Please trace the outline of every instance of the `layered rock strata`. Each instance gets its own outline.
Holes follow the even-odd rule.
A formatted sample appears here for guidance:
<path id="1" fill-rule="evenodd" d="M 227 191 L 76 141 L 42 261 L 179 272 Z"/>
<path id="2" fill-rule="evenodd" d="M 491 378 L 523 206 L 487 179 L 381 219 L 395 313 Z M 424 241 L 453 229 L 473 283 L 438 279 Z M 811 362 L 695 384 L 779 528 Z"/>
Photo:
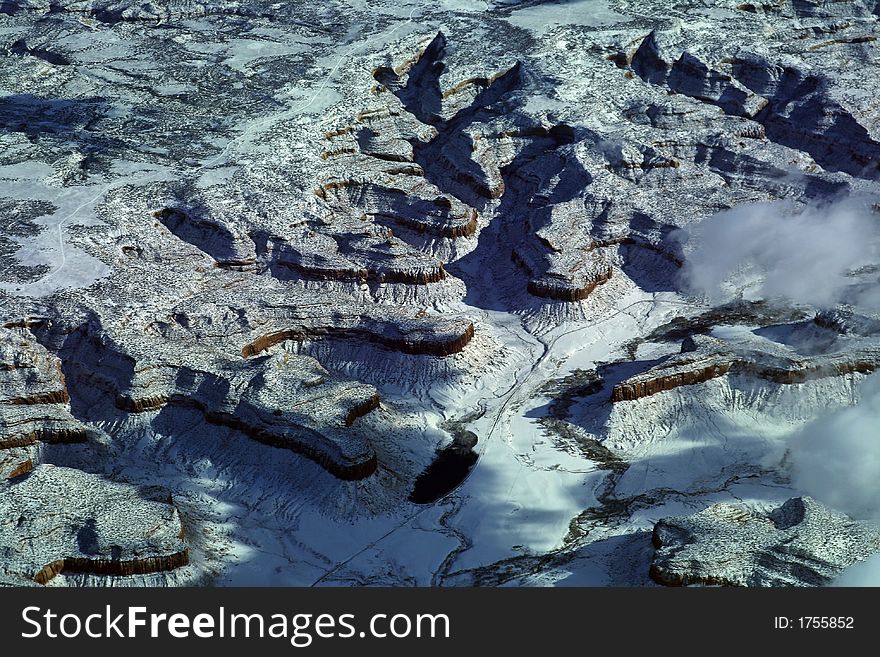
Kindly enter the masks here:
<path id="1" fill-rule="evenodd" d="M 71 415 L 68 392 L 60 360 L 35 341 L 25 329 L 11 328 L 0 328 L 0 479 L 15 477 L 30 471 L 37 457 L 36 443 L 82 442 L 87 439 L 86 427 Z"/>
<path id="2" fill-rule="evenodd" d="M 854 520 L 807 497 L 797 497 L 768 512 L 761 512 L 730 504 L 717 504 L 691 516 L 661 519 L 653 529 L 653 544 L 656 549 L 650 569 L 650 577 L 660 584 L 674 586 L 701 585 L 722 586 L 825 586 L 850 565 L 867 558 L 880 549 L 880 531 L 874 526 Z"/>
<path id="3" fill-rule="evenodd" d="M 685 342 L 687 351 L 671 357 L 644 372 L 617 383 L 612 390 L 611 401 L 616 402 L 631 401 L 682 386 L 697 384 L 728 374 L 752 377 L 784 385 L 800 384 L 813 379 L 845 375 L 853 373 L 868 374 L 880 368 L 880 351 L 875 347 L 855 348 L 845 352 L 802 357 L 790 353 L 731 348 L 722 341 L 698 335 Z"/>
<path id="4" fill-rule="evenodd" d="M 171 571 L 189 563 L 189 554 L 180 517 L 167 492 L 156 489 L 147 490 L 107 481 L 99 476 L 68 468 L 40 465 L 27 475 L 0 484 L 0 515 L 17 520 L 0 524 L 0 568 L 6 577 L 26 578 L 43 585 L 61 573 L 87 573 L 110 576 L 124 576 Z"/>

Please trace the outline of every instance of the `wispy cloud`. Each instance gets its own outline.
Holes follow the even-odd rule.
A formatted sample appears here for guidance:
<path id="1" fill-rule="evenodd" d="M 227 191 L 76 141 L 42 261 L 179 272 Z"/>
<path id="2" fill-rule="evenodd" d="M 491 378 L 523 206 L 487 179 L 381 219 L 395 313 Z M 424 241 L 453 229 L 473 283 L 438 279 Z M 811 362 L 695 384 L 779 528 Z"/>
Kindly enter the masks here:
<path id="1" fill-rule="evenodd" d="M 866 379 L 860 388 L 860 401 L 854 406 L 836 410 L 807 425 L 790 443 L 790 460 L 792 468 L 792 484 L 817 499 L 856 518 L 869 519 L 880 519 L 880 375 L 872 375 Z"/>
<path id="2" fill-rule="evenodd" d="M 795 302 L 827 307 L 844 302 L 880 308 L 880 294 L 877 274 L 854 278 L 851 273 L 880 262 L 880 219 L 865 200 L 848 199 L 823 206 L 799 208 L 788 202 L 768 202 L 742 206 L 714 215 L 686 232 L 685 238 L 689 252 L 683 272 L 684 282 L 689 291 L 707 295 L 712 301 L 724 301 L 743 293 L 750 298 L 785 297 Z"/>

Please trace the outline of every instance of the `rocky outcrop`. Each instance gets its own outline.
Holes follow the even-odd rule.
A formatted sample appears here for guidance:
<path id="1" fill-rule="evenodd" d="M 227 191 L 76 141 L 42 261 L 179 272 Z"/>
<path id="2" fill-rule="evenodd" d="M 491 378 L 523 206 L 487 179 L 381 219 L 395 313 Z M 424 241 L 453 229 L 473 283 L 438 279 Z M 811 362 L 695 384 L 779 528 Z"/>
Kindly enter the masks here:
<path id="1" fill-rule="evenodd" d="M 674 35 L 660 30 L 653 30 L 643 39 L 633 55 L 630 62 L 633 71 L 643 79 L 653 84 L 661 84 L 665 82 L 671 69 L 675 56 L 675 50 Z"/>
<path id="2" fill-rule="evenodd" d="M 4 451 L 34 445 L 38 442 L 81 442 L 87 439 L 86 428 L 71 415 L 67 388 L 59 359 L 34 340 L 30 333 L 23 329 L 0 328 L 0 459 L 4 458 Z"/>
<path id="3" fill-rule="evenodd" d="M 702 59 L 685 50 L 676 32 L 662 33 L 654 31 L 645 38 L 633 57 L 632 68 L 645 81 L 717 106 L 728 114 L 752 119 L 763 127 L 762 136 L 773 142 L 808 153 L 818 164 L 830 171 L 842 171 L 854 176 L 876 180 L 880 167 L 880 144 L 863 124 L 832 93 L 830 81 L 823 75 L 785 63 L 772 61 L 765 56 L 743 49 L 731 57 L 719 58 L 715 69 Z M 848 39 L 841 37 L 835 41 L 847 43 L 865 43 L 865 35 Z"/>
<path id="4" fill-rule="evenodd" d="M 416 325 L 411 327 L 396 327 L 387 325 L 388 332 L 370 330 L 370 322 L 365 322 L 360 326 L 354 326 L 350 328 L 332 327 L 290 328 L 262 335 L 242 348 L 242 356 L 246 358 L 259 354 L 273 346 L 289 340 L 300 342 L 309 339 L 358 337 L 374 342 L 387 348 L 409 354 L 445 357 L 462 351 L 474 335 L 474 327 L 470 321 L 461 321 L 450 325 L 448 330 L 442 333 L 434 331 L 426 331 Z"/>
<path id="5" fill-rule="evenodd" d="M 688 363 L 688 367 L 670 374 L 662 374 L 658 372 L 653 372 L 638 379 L 630 379 L 613 386 L 611 401 L 618 402 L 635 400 L 655 394 L 659 392 L 671 390 L 680 386 L 698 384 L 726 374 L 730 370 L 731 362 L 717 362 L 711 359 L 698 360 Z"/>
<path id="6" fill-rule="evenodd" d="M 498 107 L 516 107 L 515 94 L 525 85 L 526 75 L 520 62 L 488 75 L 470 75 L 445 88 L 442 78 L 449 44 L 444 34 L 439 32 L 396 67 L 378 67 L 374 72 L 378 95 L 391 91 L 403 105 L 402 109 L 378 109 L 361 113 L 354 124 L 328 132 L 324 159 L 347 172 L 356 169 L 359 178 L 341 177 L 323 182 L 317 194 L 341 217 L 356 209 L 376 223 L 402 228 L 422 235 L 455 240 L 476 234 L 480 218 L 473 206 L 483 206 L 487 199 L 502 199 L 498 214 L 504 217 L 513 207 L 529 205 L 529 212 L 515 218 L 524 224 L 521 243 L 514 245 L 512 257 L 529 274 L 528 293 L 556 301 L 579 301 L 611 277 L 611 264 L 590 236 L 581 195 L 591 178 L 565 146 L 576 140 L 575 130 L 568 124 L 515 125 L 499 117 Z M 309 265 L 305 253 L 278 260 L 302 271 L 318 271 L 325 276 L 329 260 L 322 250 L 320 262 Z M 678 166 L 675 161 L 657 154 L 645 156 L 645 167 Z M 400 163 L 411 163 L 419 168 L 411 175 L 399 175 Z M 372 268 L 365 260 L 357 260 L 369 277 Z M 340 263 L 329 266 L 351 272 L 358 270 Z M 329 244 L 331 253 L 343 251 Z M 432 282 L 430 274 L 418 280 Z"/>
<path id="7" fill-rule="evenodd" d="M 7 479 L 12 479 L 31 471 L 35 465 L 35 461 L 38 461 L 38 452 L 35 446 L 25 446 L 23 447 L 12 447 L 4 449 L 0 449 L 0 481 Z"/>
<path id="8" fill-rule="evenodd" d="M 547 267 L 548 271 L 540 276 L 535 276 L 535 265 L 522 256 L 518 250 L 514 250 L 511 258 L 531 276 L 527 286 L 527 291 L 534 296 L 560 301 L 573 302 L 585 299 L 594 291 L 596 287 L 610 280 L 613 272 L 612 267 L 604 261 L 599 254 L 577 263 L 571 268 L 575 270 L 564 274 L 555 271 L 553 266 Z"/>
<path id="9" fill-rule="evenodd" d="M 123 576 L 169 571 L 189 564 L 189 554 L 180 517 L 167 491 L 156 489 L 139 489 L 133 486 L 110 482 L 96 475 L 68 468 L 41 465 L 24 476 L 0 484 L 0 515 L 18 521 L 0 524 L 0 570 L 8 577 L 24 577 L 43 585 L 61 573 L 88 573 L 111 576 Z"/>
<path id="10" fill-rule="evenodd" d="M 230 428 L 264 444 L 293 451 L 309 458 L 340 479 L 348 480 L 365 478 L 375 472 L 377 461 L 370 440 L 354 426 L 356 419 L 378 407 L 379 395 L 372 386 L 344 380 L 333 376 L 311 357 L 286 353 L 243 360 L 240 356 L 221 356 L 207 348 L 190 345 L 183 352 L 152 352 L 143 345 L 107 345 L 86 334 L 67 339 L 64 357 L 79 384 L 106 391 L 115 401 L 117 408 L 128 413 L 139 413 L 177 408 L 196 409 L 207 423 Z"/>
<path id="11" fill-rule="evenodd" d="M 443 88 L 440 77 L 445 68 L 447 38 L 439 31 L 415 53 L 406 65 L 379 68 L 374 74 L 380 94 L 391 91 L 409 113 L 424 125 L 430 126 L 433 131 L 429 138 L 415 142 L 413 156 L 430 179 L 458 198 L 467 199 L 469 203 L 480 203 L 482 199 L 499 199 L 506 189 L 501 169 L 515 156 L 506 143 L 481 124 L 485 108 L 499 101 L 522 84 L 523 76 L 522 66 L 518 63 L 489 74 L 469 75 Z"/>
<path id="12" fill-rule="evenodd" d="M 390 230 L 377 226 L 365 228 L 360 219 L 347 222 L 348 230 L 341 229 L 331 236 L 310 231 L 293 236 L 282 242 L 273 242 L 269 259 L 273 268 L 284 268 L 297 272 L 308 278 L 326 280 L 424 285 L 439 282 L 446 278 L 446 273 L 441 262 L 431 256 L 415 251 L 404 242 L 396 238 Z"/>
<path id="13" fill-rule="evenodd" d="M 719 106 L 727 113 L 751 118 L 767 105 L 767 99 L 754 93 L 736 80 L 728 73 L 711 68 L 698 57 L 684 49 L 679 40 L 681 36 L 676 29 L 665 32 L 655 30 L 645 37 L 633 56 L 631 63 L 632 70 L 644 80 L 652 84 L 667 86 L 672 92 L 683 94 Z"/>
<path id="14" fill-rule="evenodd" d="M 156 211 L 154 215 L 168 230 L 181 239 L 192 244 L 213 258 L 217 267 L 245 271 L 254 269 L 256 262 L 254 243 L 245 235 L 235 235 L 229 228 L 230 222 L 223 222 L 208 216 L 201 216 L 206 211 L 195 208 L 185 209 L 170 207 Z"/>
<path id="15" fill-rule="evenodd" d="M 858 522 L 805 496 L 789 500 L 777 508 L 765 512 L 730 504 L 717 504 L 691 516 L 661 519 L 653 529 L 653 542 L 656 549 L 650 569 L 650 576 L 658 583 L 671 586 L 703 585 L 716 586 L 825 586 L 850 565 L 867 558 L 880 549 L 880 531 L 870 524 Z"/>
<path id="16" fill-rule="evenodd" d="M 416 246 L 421 239 L 456 240 L 474 236 L 478 226 L 478 212 L 453 194 L 438 187 L 436 176 L 426 176 L 426 161 L 418 155 L 420 148 L 440 138 L 438 128 L 410 106 L 401 107 L 395 100 L 360 112 L 352 123 L 325 133 L 326 145 L 320 157 L 327 162 L 327 170 L 315 193 L 333 215 L 332 224 L 318 227 L 319 239 L 292 240 L 279 251 L 278 263 L 307 275 L 328 276 L 328 271 L 358 272 L 362 280 L 423 285 L 439 282 L 445 278 L 442 262 L 409 248 L 407 243 L 396 239 L 391 230 L 400 230 L 405 239 Z M 443 47 L 433 42 L 407 61 L 395 67 L 380 67 L 373 72 L 380 83 L 377 93 L 400 88 L 400 77 L 415 81 L 425 74 L 425 57 L 438 56 Z M 471 163 L 471 148 L 463 156 Z M 385 227 L 386 231 L 372 230 L 368 226 Z M 327 256 L 328 245 L 332 256 Z"/>
<path id="17" fill-rule="evenodd" d="M 294 297 L 288 287 L 239 272 L 223 272 L 224 283 L 215 290 L 202 289 L 200 294 L 157 313 L 150 311 L 141 316 L 109 315 L 41 332 L 41 339 L 59 350 L 72 381 L 88 390 L 103 390 L 123 412 L 138 413 L 180 407 L 199 410 L 207 422 L 233 428 L 258 441 L 303 454 L 339 478 L 348 480 L 370 476 L 378 465 L 369 435 L 359 428 L 357 418 L 377 408 L 379 401 L 375 387 L 332 375 L 313 358 L 280 350 L 268 356 L 264 352 L 280 342 L 329 339 L 375 344 L 406 353 L 445 357 L 461 351 L 474 335 L 473 323 L 463 318 L 445 317 L 389 306 L 328 305 L 325 295 L 300 289 Z M 75 318 L 79 312 L 71 307 L 65 314 Z M 230 276 L 239 277 L 233 287 Z"/>
<path id="18" fill-rule="evenodd" d="M 631 401 L 681 386 L 697 384 L 728 374 L 757 378 L 783 385 L 799 384 L 819 378 L 840 376 L 853 373 L 868 374 L 880 368 L 880 350 L 873 347 L 856 348 L 844 353 L 799 357 L 790 353 L 736 348 L 717 339 L 696 335 L 686 341 L 683 353 L 675 355 L 644 372 L 617 383 L 612 389 L 611 402 Z"/>
<path id="19" fill-rule="evenodd" d="M 180 262 L 194 262 L 199 282 L 177 298 L 167 298 L 164 305 L 108 307 L 98 313 L 71 302 L 55 311 L 65 320 L 32 328 L 43 343 L 60 354 L 69 382 L 87 392 L 104 394 L 123 413 L 170 412 L 186 407 L 200 412 L 207 423 L 228 427 L 260 442 L 302 454 L 342 480 L 370 477 L 378 465 L 370 434 L 356 419 L 378 407 L 379 399 L 375 387 L 332 375 L 311 356 L 293 354 L 298 345 L 268 355 L 263 352 L 280 342 L 330 340 L 393 349 L 404 353 L 444 357 L 460 352 L 474 335 L 471 320 L 390 304 L 365 303 L 352 296 L 333 297 L 324 290 L 299 287 L 253 272 L 209 267 L 201 248 L 165 230 L 154 244 L 128 234 L 103 246 L 108 258 L 119 258 L 118 243 L 136 245 L 140 255 L 125 260 L 126 274 L 114 280 L 106 298 L 122 298 L 151 277 L 171 289 L 180 284 L 180 272 L 154 268 L 156 258 L 175 258 Z M 398 256 L 386 251 L 386 277 L 393 279 L 398 266 L 409 269 L 411 260 L 424 256 L 409 249 Z M 281 248 L 266 241 L 265 249 Z"/>
<path id="20" fill-rule="evenodd" d="M 816 325 L 833 331 L 842 335 L 852 335 L 862 337 L 867 337 L 880 335 L 880 320 L 854 312 L 840 309 L 820 311 L 813 320 Z"/>
<path id="21" fill-rule="evenodd" d="M 678 58 L 672 66 L 666 82 L 670 90 L 717 105 L 727 113 L 752 118 L 768 105 L 768 100 L 745 87 L 730 75 L 708 67 L 704 62 L 685 50 Z"/>
<path id="22" fill-rule="evenodd" d="M 828 170 L 845 172 L 851 175 L 876 180 L 880 166 L 880 143 L 856 117 L 831 94 L 829 81 L 823 76 L 794 66 L 781 66 L 753 53 L 741 52 L 733 63 L 732 72 L 746 87 L 768 98 L 770 102 L 763 112 L 755 117 L 765 128 L 768 139 L 809 153 L 815 161 Z"/>
<path id="23" fill-rule="evenodd" d="M 413 180 L 397 178 L 403 188 L 369 182 L 353 181 L 326 183 L 320 189 L 320 196 L 332 206 L 344 212 L 353 207 L 360 209 L 378 223 L 388 223 L 426 234 L 453 239 L 473 235 L 477 227 L 477 211 L 457 199 L 442 193 L 439 189 L 420 178 Z"/>

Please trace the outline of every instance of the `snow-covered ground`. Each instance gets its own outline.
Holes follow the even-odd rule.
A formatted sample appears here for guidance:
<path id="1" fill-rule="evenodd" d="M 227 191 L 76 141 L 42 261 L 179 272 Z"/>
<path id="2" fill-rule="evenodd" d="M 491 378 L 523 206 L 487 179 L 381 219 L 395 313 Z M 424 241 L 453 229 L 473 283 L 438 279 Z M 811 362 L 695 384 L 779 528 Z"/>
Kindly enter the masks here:
<path id="1" fill-rule="evenodd" d="M 849 427 L 837 413 L 861 404 L 868 367 L 790 384 L 737 372 L 612 404 L 611 387 L 680 353 L 686 336 L 707 335 L 730 349 L 799 359 L 877 347 L 877 334 L 828 336 L 810 322 L 818 309 L 839 305 L 875 319 L 877 235 L 834 229 L 820 237 L 780 229 L 771 249 L 753 234 L 781 217 L 755 204 L 784 198 L 794 208 L 848 217 L 822 203 L 855 190 L 873 200 L 877 181 L 845 163 L 875 157 L 878 112 L 832 82 L 851 56 L 873 61 L 862 32 L 876 32 L 876 16 L 853 9 L 850 25 L 794 7 L 780 19 L 724 3 L 688 8 L 610 0 L 527 2 L 350 0 L 264 16 L 259 1 L 246 13 L 137 18 L 116 24 L 64 11 L 56 19 L 21 13 L 0 18 L 3 37 L 27 36 L 29 52 L 0 74 L 3 107 L 30 107 L 36 129 L 20 128 L 8 109 L 0 117 L 0 198 L 6 203 L 41 201 L 53 209 L 30 219 L 26 234 L 8 225 L 7 266 L 37 267 L 31 279 L 0 278 L 0 306 L 11 321 L 55 312 L 55 306 L 150 319 L 150 330 L 170 333 L 186 323 L 173 312 L 181 298 L 198 298 L 202 283 L 227 274 L 211 250 L 223 238 L 253 253 L 241 271 L 270 278 L 293 299 L 303 290 L 320 291 L 330 309 L 356 299 L 362 306 L 468 319 L 476 334 L 461 352 L 440 357 L 391 351 L 361 338 L 295 339 L 271 349 L 315 357 L 332 374 L 375 385 L 383 404 L 355 422 L 372 440 L 380 468 L 364 481 L 341 481 L 304 456 L 260 444 L 227 427 L 207 426 L 202 413 L 189 407 L 125 415 L 97 390 L 73 390 L 74 405 L 94 435 L 84 445 L 42 445 L 42 460 L 136 483 L 169 487 L 189 536 L 193 567 L 164 583 L 235 585 L 650 585 L 651 530 L 660 518 L 693 513 L 721 501 L 767 510 L 800 493 L 822 495 L 814 480 L 797 475 L 802 441 L 822 416 Z M 316 189 L 324 180 L 399 179 L 409 175 L 474 204 L 476 234 L 449 238 L 385 225 L 355 205 L 351 213 L 382 238 L 444 265 L 444 280 L 425 283 L 314 279 L 274 269 L 272 246 L 316 233 L 347 246 Z M 842 135 L 801 117 L 823 149 L 801 150 L 787 115 L 763 122 L 725 104 L 752 80 L 739 71 L 736 92 L 722 91 L 749 47 L 771 59 L 779 42 L 797 67 L 822 72 L 823 116 L 839 116 Z M 407 125 L 422 110 L 420 128 L 452 134 L 442 153 L 507 184 L 500 198 L 471 199 L 461 179 L 423 159 L 419 176 L 369 168 L 414 163 L 388 152 L 346 168 L 327 153 L 334 134 L 420 144 Z M 476 460 L 461 483 L 432 503 L 407 501 L 415 480 L 455 433 L 451 427 L 477 435 Z M 179 236 L 150 215 L 180 191 L 226 229 L 166 258 L 163 248 Z M 596 251 L 612 263 L 612 278 L 570 302 L 536 294 L 534 280 L 569 283 Z M 180 288 L 160 289 L 150 276 L 126 283 L 130 298 L 101 298 L 127 267 L 125 255 L 155 242 L 152 266 L 179 273 Z M 420 90 L 431 109 L 388 91 L 420 66 L 430 43 L 444 43 Z M 706 250 L 693 226 L 711 227 L 731 218 L 743 226 Z M 480 107 L 487 89 L 518 61 L 523 71 L 515 86 Z M 249 318 L 254 300 L 230 297 L 223 317 Z M 693 262 L 718 275 L 721 289 L 700 290 Z M 514 263 L 516 249 L 538 253 L 539 272 Z M 38 47 L 55 48 L 74 64 L 48 63 Z M 101 578 L 59 575 L 52 584 L 101 583 Z M 744 303 L 783 291 L 770 311 Z M 850 247 L 860 256 L 858 273 L 840 263 Z M 813 262 L 834 270 L 829 277 L 801 274 Z M 380 104 L 393 121 L 371 124 L 371 113 Z M 815 252 L 786 257 L 813 237 Z M 823 28 L 845 36 L 819 43 Z M 745 315 L 727 305 L 738 293 Z M 829 239 L 837 256 L 820 258 Z M 65 340 L 40 336 L 61 351 Z"/>

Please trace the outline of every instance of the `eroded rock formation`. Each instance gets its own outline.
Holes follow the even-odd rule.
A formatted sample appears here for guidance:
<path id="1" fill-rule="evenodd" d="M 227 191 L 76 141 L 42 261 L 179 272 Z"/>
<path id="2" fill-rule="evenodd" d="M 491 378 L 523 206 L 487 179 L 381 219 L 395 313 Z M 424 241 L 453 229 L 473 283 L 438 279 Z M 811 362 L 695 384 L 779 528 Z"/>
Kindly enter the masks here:
<path id="1" fill-rule="evenodd" d="M 869 374 L 880 367 L 880 350 L 871 346 L 851 349 L 845 352 L 802 357 L 782 350 L 768 347 L 763 351 L 737 347 L 707 336 L 696 335 L 686 340 L 682 352 L 643 372 L 618 383 L 612 388 L 612 402 L 630 401 L 686 385 L 698 384 L 727 374 L 757 378 L 783 385 L 793 385 L 819 378 L 845 375 L 854 373 Z"/>
<path id="2" fill-rule="evenodd" d="M 655 526 L 652 539 L 656 550 L 650 570 L 651 577 L 660 584 L 675 586 L 700 585 L 743 586 L 819 586 L 827 584 L 849 566 L 870 556 L 880 549 L 880 532 L 869 524 L 858 522 L 807 497 L 797 497 L 768 512 L 761 512 L 730 504 L 717 504 L 691 516 L 661 519 Z"/>
<path id="3" fill-rule="evenodd" d="M 613 274 L 610 259 L 589 235 L 589 217 L 580 196 L 591 180 L 568 145 L 575 141 L 575 132 L 568 124 L 545 125 L 515 122 L 498 111 L 518 108 L 518 96 L 528 84 L 521 62 L 488 75 L 469 76 L 454 82 L 443 77 L 448 41 L 440 32 L 395 66 L 378 67 L 374 72 L 377 96 L 387 104 L 359 114 L 355 123 L 326 133 L 329 144 L 322 155 L 336 173 L 316 191 L 338 217 L 361 213 L 378 224 L 401 228 L 437 239 L 465 239 L 476 234 L 481 225 L 477 208 L 501 198 L 497 220 L 522 224 L 522 238 L 511 249 L 511 258 L 530 277 L 525 289 L 532 295 L 556 301 L 580 301 Z M 395 280 L 423 283 L 443 278 L 442 265 L 433 267 L 437 274 L 412 265 L 410 279 L 398 275 Z M 312 257 L 300 251 L 289 266 L 327 276 L 328 260 L 309 266 Z M 328 267 L 367 279 L 373 275 L 369 265 L 353 269 L 341 261 Z"/>
<path id="4" fill-rule="evenodd" d="M 99 476 L 68 468 L 40 465 L 27 475 L 0 484 L 0 515 L 18 520 L 0 524 L 0 569 L 6 577 L 23 577 L 44 585 L 60 573 L 87 573 L 111 576 L 122 576 L 169 571 L 189 564 L 189 554 L 180 517 L 167 491 L 139 489 L 128 485 L 109 482 Z"/>
<path id="5" fill-rule="evenodd" d="M 0 479 L 25 472 L 34 455 L 27 449 L 41 442 L 81 442 L 87 439 L 86 428 L 71 415 L 68 391 L 59 359 L 35 341 L 27 330 L 16 328 L 0 328 Z"/>

